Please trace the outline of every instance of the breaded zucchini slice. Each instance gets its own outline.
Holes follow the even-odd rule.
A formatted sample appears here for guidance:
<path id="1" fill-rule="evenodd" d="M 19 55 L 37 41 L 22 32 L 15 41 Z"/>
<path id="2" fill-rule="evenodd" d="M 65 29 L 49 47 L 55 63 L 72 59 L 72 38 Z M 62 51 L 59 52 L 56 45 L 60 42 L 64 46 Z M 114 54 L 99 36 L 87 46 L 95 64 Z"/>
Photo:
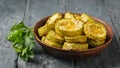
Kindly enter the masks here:
<path id="1" fill-rule="evenodd" d="M 101 23 L 97 22 L 95 23 L 86 23 L 84 26 L 84 32 L 87 37 L 94 40 L 102 40 L 106 39 L 107 33 L 105 26 Z"/>
<path id="2" fill-rule="evenodd" d="M 88 48 L 88 43 L 80 44 L 82 43 L 71 43 L 65 42 L 62 48 L 62 49 L 67 50 L 87 50 Z"/>
<path id="3" fill-rule="evenodd" d="M 67 19 L 75 20 L 74 15 L 72 13 L 68 12 L 67 11 L 64 15 L 64 18 Z"/>
<path id="4" fill-rule="evenodd" d="M 81 20 L 86 23 L 89 22 L 90 23 L 94 23 L 95 21 L 92 17 L 84 13 L 82 14 L 81 15 Z"/>
<path id="5" fill-rule="evenodd" d="M 72 42 L 77 43 L 75 42 L 83 43 L 87 42 L 87 37 L 85 36 L 81 36 L 83 35 L 79 36 L 69 37 L 65 36 L 65 41 L 68 42 Z"/>
<path id="6" fill-rule="evenodd" d="M 45 25 L 43 26 L 39 28 L 38 27 L 38 32 L 39 36 L 43 36 L 47 35 L 47 33 L 52 29 L 48 29 Z"/>
<path id="7" fill-rule="evenodd" d="M 105 40 L 93 40 L 89 39 L 88 42 L 89 46 L 94 47 L 100 46 L 101 45 L 105 43 Z"/>
<path id="8" fill-rule="evenodd" d="M 39 36 L 43 36 L 47 34 L 50 30 L 55 29 L 54 25 L 57 20 L 62 18 L 62 15 L 60 13 L 56 13 L 54 14 L 50 17 L 49 18 L 44 26 L 38 28 L 38 32 Z"/>
<path id="9" fill-rule="evenodd" d="M 62 19 L 58 21 L 57 21 L 55 25 L 55 29 L 56 33 L 63 37 L 65 36 L 69 36 L 68 37 L 81 35 L 83 31 L 83 23 L 81 22 L 72 21 L 71 19 Z"/>
<path id="10" fill-rule="evenodd" d="M 62 44 L 64 43 L 64 38 L 63 38 L 57 34 L 56 33 L 54 30 L 51 30 L 51 32 L 50 30 L 46 36 L 47 39 L 54 42 Z"/>
<path id="11" fill-rule="evenodd" d="M 77 20 L 81 20 L 81 16 L 77 14 L 73 14 L 75 19 Z"/>
<path id="12" fill-rule="evenodd" d="M 69 19 L 73 21 L 77 21 L 75 22 L 81 21 L 81 16 L 80 15 L 68 12 L 66 13 L 65 13 L 64 17 L 65 19 Z M 84 23 L 84 22 L 83 21 L 83 23 Z"/>
<path id="13" fill-rule="evenodd" d="M 45 25 L 47 26 L 47 28 L 51 29 L 55 29 L 54 25 L 56 21 L 62 18 L 62 15 L 60 13 L 56 13 L 54 14 L 48 18 L 48 19 Z"/>
<path id="14" fill-rule="evenodd" d="M 47 37 L 43 36 L 41 40 L 43 42 L 49 45 L 50 46 L 58 48 L 62 48 L 63 45 L 55 42 L 53 42 L 45 38 Z"/>

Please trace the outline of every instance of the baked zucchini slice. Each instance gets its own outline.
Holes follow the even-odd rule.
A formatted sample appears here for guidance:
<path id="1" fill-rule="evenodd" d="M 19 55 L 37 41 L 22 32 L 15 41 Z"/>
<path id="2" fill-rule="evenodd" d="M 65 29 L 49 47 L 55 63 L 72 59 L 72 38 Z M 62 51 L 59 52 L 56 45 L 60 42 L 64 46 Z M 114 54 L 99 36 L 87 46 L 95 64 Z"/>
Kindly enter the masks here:
<path id="1" fill-rule="evenodd" d="M 65 41 L 67 42 L 71 42 L 78 43 L 76 42 L 80 43 L 83 43 L 87 42 L 87 37 L 85 36 L 81 36 L 83 35 L 79 36 L 69 37 L 65 36 Z"/>
<path id="2" fill-rule="evenodd" d="M 38 32 L 39 36 L 43 36 L 47 34 L 50 30 L 55 29 L 55 26 L 54 25 L 57 20 L 62 18 L 62 15 L 60 13 L 56 13 L 54 14 L 50 17 L 48 19 L 45 25 L 41 27 L 38 28 Z"/>
<path id="3" fill-rule="evenodd" d="M 79 22 L 73 21 L 70 19 L 62 19 L 58 21 L 57 21 L 55 25 L 55 29 L 56 33 L 63 37 L 65 36 L 69 36 L 68 37 L 81 35 L 83 32 L 83 26 L 84 26 L 82 22 Z"/>
<path id="4" fill-rule="evenodd" d="M 101 23 L 97 22 L 95 23 L 86 23 L 84 26 L 84 32 L 87 37 L 94 40 L 105 40 L 106 38 L 107 32 L 105 26 Z"/>
<path id="5" fill-rule="evenodd" d="M 62 49 L 67 50 L 87 50 L 88 48 L 88 43 L 80 44 L 82 43 L 71 43 L 65 42 L 62 48 Z"/>
<path id="6" fill-rule="evenodd" d="M 47 35 L 47 33 L 52 29 L 48 29 L 46 25 L 43 26 L 38 28 L 38 33 L 40 37 L 43 36 Z"/>
<path id="7" fill-rule="evenodd" d="M 62 15 L 60 13 L 56 13 L 54 14 L 50 17 L 49 18 L 46 23 L 45 26 L 46 24 L 47 28 L 51 29 L 55 29 L 54 25 L 56 21 L 62 18 Z"/>
<path id="8" fill-rule="evenodd" d="M 55 42 L 53 42 L 45 38 L 47 37 L 43 36 L 41 40 L 43 42 L 49 45 L 50 46 L 58 48 L 62 48 L 63 45 Z"/>
<path id="9" fill-rule="evenodd" d="M 67 19 L 75 20 L 74 15 L 72 13 L 68 12 L 67 11 L 64 15 L 64 18 Z"/>
<path id="10" fill-rule="evenodd" d="M 89 22 L 90 23 L 94 23 L 95 21 L 92 17 L 84 13 L 82 14 L 81 15 L 81 20 L 86 23 Z"/>
<path id="11" fill-rule="evenodd" d="M 54 42 L 62 44 L 64 43 L 64 38 L 63 38 L 57 34 L 54 30 L 51 30 L 51 32 L 50 30 L 46 36 L 47 39 Z"/>
<path id="12" fill-rule="evenodd" d="M 89 39 L 88 42 L 89 46 L 94 47 L 100 46 L 101 45 L 105 43 L 105 40 L 93 40 Z"/>
<path id="13" fill-rule="evenodd" d="M 81 20 L 81 16 L 77 14 L 73 14 L 75 19 L 78 20 L 82 21 Z"/>

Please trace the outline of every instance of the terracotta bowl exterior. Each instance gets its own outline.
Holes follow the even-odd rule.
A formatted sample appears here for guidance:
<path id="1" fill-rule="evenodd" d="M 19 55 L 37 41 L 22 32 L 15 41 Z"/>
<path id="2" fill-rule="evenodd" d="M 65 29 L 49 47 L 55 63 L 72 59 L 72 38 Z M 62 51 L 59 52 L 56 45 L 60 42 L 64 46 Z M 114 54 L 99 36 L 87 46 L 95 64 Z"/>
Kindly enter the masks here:
<path id="1" fill-rule="evenodd" d="M 91 56 L 98 54 L 102 51 L 107 47 L 109 46 L 113 38 L 113 32 L 111 26 L 109 25 L 105 22 L 97 18 L 92 16 L 94 20 L 95 19 L 97 21 L 98 21 L 104 24 L 106 28 L 107 32 L 107 36 L 106 43 L 100 46 L 86 50 L 79 50 L 73 51 L 69 50 L 65 50 L 58 48 L 52 47 L 44 43 L 40 40 L 41 38 L 40 36 L 39 38 L 38 32 L 39 31 L 37 31 L 39 27 L 43 26 L 46 22 L 48 20 L 49 16 L 45 18 L 44 18 L 36 23 L 34 27 L 34 36 L 36 40 L 45 51 L 46 53 L 50 54 L 50 55 L 55 57 L 58 58 L 62 59 L 75 60 L 79 60 L 79 59 Z"/>

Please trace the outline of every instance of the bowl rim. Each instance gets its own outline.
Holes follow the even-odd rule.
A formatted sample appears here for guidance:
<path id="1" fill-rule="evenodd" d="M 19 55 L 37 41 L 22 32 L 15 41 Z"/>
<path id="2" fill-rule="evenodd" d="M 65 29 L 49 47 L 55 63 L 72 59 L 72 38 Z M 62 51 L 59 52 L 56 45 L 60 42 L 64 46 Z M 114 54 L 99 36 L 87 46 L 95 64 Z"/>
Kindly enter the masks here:
<path id="1" fill-rule="evenodd" d="M 109 34 L 111 31 L 111 36 L 108 41 L 104 44 L 97 47 L 92 48 L 85 50 L 65 50 L 63 49 L 50 46 L 47 44 L 41 41 L 37 34 L 39 33 L 36 33 L 36 27 L 42 20 L 47 19 L 51 16 L 48 16 L 44 18 L 43 18 L 37 22 L 34 26 L 33 31 L 35 39 L 39 42 L 43 44 L 45 45 L 43 46 L 46 46 L 52 49 L 60 51 L 69 52 L 88 52 L 97 50 L 101 48 L 103 48 L 103 49 L 107 47 L 108 45 L 109 47 L 109 43 L 112 41 L 113 37 L 114 33 L 113 35 L 113 30 L 111 26 L 105 21 L 101 20 L 101 19 L 90 15 L 91 17 L 97 21 L 99 21 L 101 23 L 105 25 L 106 29 L 108 29 L 109 29 Z M 76 13 L 74 14 L 78 14 L 80 15 L 82 14 Z M 62 14 L 64 14 L 63 12 Z M 42 46 L 41 44 L 40 46 Z M 37 27 L 37 29 L 38 29 L 38 28 Z M 107 30 L 107 31 L 108 31 L 108 30 Z"/>

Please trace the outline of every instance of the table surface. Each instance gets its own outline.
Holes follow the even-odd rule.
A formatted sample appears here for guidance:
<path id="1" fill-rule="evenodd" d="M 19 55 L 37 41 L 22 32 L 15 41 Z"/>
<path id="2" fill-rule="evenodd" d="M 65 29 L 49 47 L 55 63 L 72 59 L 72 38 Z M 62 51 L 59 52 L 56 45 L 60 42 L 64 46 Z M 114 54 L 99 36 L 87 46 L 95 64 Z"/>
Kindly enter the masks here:
<path id="1" fill-rule="evenodd" d="M 120 39 L 120 28 L 119 30 L 120 22 L 120 0 L 0 0 L 0 68 L 120 68 L 120 43 L 119 45 Z M 38 21 L 43 18 L 56 12 L 65 12 L 67 11 L 77 13 L 84 13 L 82 12 L 88 13 L 88 14 L 99 18 L 105 21 L 110 25 L 112 26 L 114 33 L 114 37 L 112 42 L 109 47 L 108 47 L 103 51 L 99 54 L 93 57 L 91 57 L 88 59 L 86 59 L 78 61 L 68 61 L 57 59 L 45 53 L 41 47 L 37 44 L 34 49 L 35 53 L 35 58 L 30 61 L 31 62 L 26 62 L 22 60 L 19 58 L 14 50 L 11 45 L 10 42 L 5 39 L 6 36 L 9 31 L 9 29 L 15 21 L 17 23 L 20 21 L 24 21 L 27 26 L 33 27 L 36 23 Z"/>

